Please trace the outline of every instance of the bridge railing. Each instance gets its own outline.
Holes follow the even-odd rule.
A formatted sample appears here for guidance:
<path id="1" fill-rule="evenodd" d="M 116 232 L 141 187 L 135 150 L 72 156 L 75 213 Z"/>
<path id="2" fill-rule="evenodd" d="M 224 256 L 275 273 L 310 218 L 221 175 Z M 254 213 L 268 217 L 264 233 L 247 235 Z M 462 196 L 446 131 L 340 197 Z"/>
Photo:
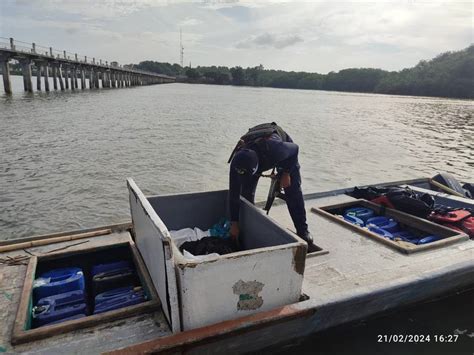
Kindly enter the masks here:
<path id="1" fill-rule="evenodd" d="M 125 67 L 119 64 L 115 65 L 110 64 L 117 61 L 105 61 L 101 59 L 97 59 L 92 56 L 88 56 L 63 50 L 63 51 L 42 45 L 18 40 L 12 38 L 0 37 L 0 48 L 31 54 L 36 54 L 53 58 L 73 61 L 86 64 L 92 64 L 114 69 L 131 71 L 138 74 L 158 76 L 169 78 L 173 78 L 172 77 L 165 75 L 132 68 Z"/>

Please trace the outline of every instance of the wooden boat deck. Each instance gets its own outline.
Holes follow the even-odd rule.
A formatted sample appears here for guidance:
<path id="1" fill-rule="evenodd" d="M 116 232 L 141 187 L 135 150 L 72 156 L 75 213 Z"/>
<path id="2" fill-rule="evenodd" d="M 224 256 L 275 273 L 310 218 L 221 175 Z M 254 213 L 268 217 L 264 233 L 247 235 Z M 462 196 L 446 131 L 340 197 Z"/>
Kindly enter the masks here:
<path id="1" fill-rule="evenodd" d="M 324 206 L 351 201 L 355 198 L 345 195 L 339 195 L 307 200 L 306 205 L 308 225 L 317 245 L 330 253 L 307 258 L 302 291 L 311 298 L 299 304 L 307 303 L 307 307 L 319 308 L 335 302 L 365 297 L 371 308 L 349 310 L 325 324 L 318 324 L 313 331 L 324 329 L 341 321 L 338 317 L 344 317 L 347 321 L 360 318 L 395 307 L 434 297 L 444 292 L 474 284 L 474 241 L 468 240 L 446 246 L 438 249 L 428 250 L 408 255 L 399 252 L 315 213 L 309 212 L 312 207 Z M 280 204 L 271 210 L 269 216 L 293 231 L 294 228 L 285 204 Z M 376 299 L 383 294 L 386 299 Z"/>
<path id="2" fill-rule="evenodd" d="M 329 205 L 353 200 L 351 196 L 341 195 L 309 198 L 306 202 L 308 224 L 317 245 L 330 253 L 307 257 L 302 291 L 310 298 L 291 306 L 292 311 L 317 310 L 314 314 L 291 320 L 289 324 L 281 324 L 266 328 L 259 327 L 259 341 L 251 342 L 256 333 L 238 333 L 220 345 L 223 350 L 236 345 L 240 351 L 258 350 L 267 341 L 305 335 L 353 320 L 359 319 L 400 306 L 431 298 L 443 293 L 474 284 L 474 242 L 470 240 L 435 249 L 407 255 L 401 253 L 310 211 L 312 207 Z M 161 311 L 106 323 L 92 327 L 13 347 L 10 342 L 11 335 L 27 267 L 23 265 L 11 266 L 0 263 L 0 351 L 37 354 L 56 353 L 85 353 L 90 354 L 128 347 L 134 344 L 148 342 L 148 350 L 156 348 L 160 339 L 169 339 L 168 344 L 173 344 L 171 332 Z M 111 234 L 80 240 L 88 242 L 79 244 L 76 240 L 28 248 L 31 254 L 44 254 L 63 247 L 73 250 L 115 244 L 132 239 L 128 231 L 115 231 Z M 270 217 L 291 230 L 293 226 L 285 204 L 277 203 L 270 212 Z M 0 258 L 28 255 L 23 249 L 0 253 Z M 181 343 L 200 340 L 197 330 L 188 332 L 197 335 L 193 338 L 180 333 Z M 215 326 L 221 331 L 226 327 Z"/>

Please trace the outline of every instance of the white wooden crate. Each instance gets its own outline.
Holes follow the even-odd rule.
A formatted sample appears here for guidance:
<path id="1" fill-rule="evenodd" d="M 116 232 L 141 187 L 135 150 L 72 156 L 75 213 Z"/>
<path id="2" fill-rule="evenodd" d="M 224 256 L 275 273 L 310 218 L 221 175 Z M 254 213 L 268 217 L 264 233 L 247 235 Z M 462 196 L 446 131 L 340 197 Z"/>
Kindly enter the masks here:
<path id="1" fill-rule="evenodd" d="M 244 250 L 203 261 L 191 261 L 183 256 L 170 237 L 169 230 L 176 230 L 189 227 L 207 229 L 223 216 L 227 215 L 227 191 L 218 191 L 199 193 L 145 197 L 133 180 L 129 179 L 131 211 L 136 242 L 148 268 L 161 299 L 166 317 L 171 324 L 173 331 L 187 330 L 297 302 L 301 294 L 307 244 L 291 232 L 282 228 L 245 200 L 241 199 L 241 215 L 240 219 L 241 235 L 240 240 Z"/>

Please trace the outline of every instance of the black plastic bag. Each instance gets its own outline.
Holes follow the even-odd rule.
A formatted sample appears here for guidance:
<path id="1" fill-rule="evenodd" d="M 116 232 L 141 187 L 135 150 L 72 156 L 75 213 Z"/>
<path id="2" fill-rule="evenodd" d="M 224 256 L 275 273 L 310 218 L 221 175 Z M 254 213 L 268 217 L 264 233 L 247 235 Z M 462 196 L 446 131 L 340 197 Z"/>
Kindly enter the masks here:
<path id="1" fill-rule="evenodd" d="M 186 242 L 181 245 L 180 250 L 182 253 L 184 249 L 195 256 L 200 255 L 205 255 L 213 253 L 218 253 L 219 255 L 223 255 L 231 253 L 238 251 L 236 244 L 232 240 L 219 237 L 205 237 L 196 241 L 190 241 Z"/>

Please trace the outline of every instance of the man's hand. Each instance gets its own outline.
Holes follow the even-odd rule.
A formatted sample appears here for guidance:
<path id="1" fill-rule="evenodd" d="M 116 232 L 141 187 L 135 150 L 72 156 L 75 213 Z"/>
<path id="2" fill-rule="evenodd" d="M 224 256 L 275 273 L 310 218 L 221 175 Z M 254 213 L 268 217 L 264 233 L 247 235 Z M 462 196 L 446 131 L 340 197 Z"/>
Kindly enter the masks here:
<path id="1" fill-rule="evenodd" d="M 290 174 L 285 172 L 286 173 L 283 173 L 280 179 L 280 186 L 283 188 L 287 188 L 291 185 L 291 181 Z"/>
<path id="2" fill-rule="evenodd" d="M 236 221 L 232 221 L 231 223 L 230 232 L 229 232 L 232 239 L 232 240 L 237 241 L 240 231 L 239 227 L 239 223 Z"/>

